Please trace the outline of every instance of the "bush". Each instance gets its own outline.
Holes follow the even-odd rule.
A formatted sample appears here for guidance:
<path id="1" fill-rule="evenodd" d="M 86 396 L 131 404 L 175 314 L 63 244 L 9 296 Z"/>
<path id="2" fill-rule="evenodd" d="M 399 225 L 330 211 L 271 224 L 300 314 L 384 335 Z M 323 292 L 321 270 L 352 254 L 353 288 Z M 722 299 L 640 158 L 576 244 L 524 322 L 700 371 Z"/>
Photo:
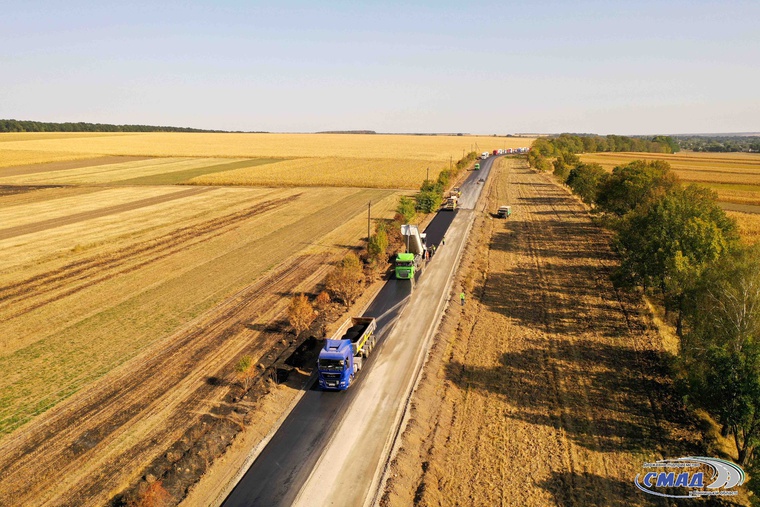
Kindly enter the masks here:
<path id="1" fill-rule="evenodd" d="M 670 170 L 670 166 L 667 162 L 659 161 L 649 162 L 638 160 L 623 166 L 614 167 L 612 174 L 605 178 L 598 189 L 597 204 L 601 210 L 622 216 L 640 205 L 664 195 L 679 184 L 678 179 Z"/>
<path id="2" fill-rule="evenodd" d="M 235 367 L 236 376 L 241 383 L 245 390 L 248 390 L 255 374 L 255 370 L 253 366 L 253 358 L 249 355 L 244 355 L 238 362 Z"/>
<path id="3" fill-rule="evenodd" d="M 385 256 L 388 245 L 388 237 L 386 231 L 385 223 L 379 222 L 376 228 L 376 232 L 370 239 L 368 243 L 368 256 L 370 261 L 374 261 Z"/>

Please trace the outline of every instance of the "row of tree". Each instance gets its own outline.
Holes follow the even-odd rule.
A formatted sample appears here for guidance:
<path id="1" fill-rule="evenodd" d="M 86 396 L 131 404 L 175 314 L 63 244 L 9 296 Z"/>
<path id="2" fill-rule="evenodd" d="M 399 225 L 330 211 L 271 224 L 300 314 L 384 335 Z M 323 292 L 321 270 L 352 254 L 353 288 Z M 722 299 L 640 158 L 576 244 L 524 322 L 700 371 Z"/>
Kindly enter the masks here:
<path id="1" fill-rule="evenodd" d="M 674 138 L 667 136 L 655 136 L 650 138 L 642 137 L 631 137 L 612 135 L 604 136 L 588 135 L 562 134 L 554 137 L 542 137 L 533 142 L 528 153 L 528 160 L 531 167 L 541 171 L 547 171 L 551 169 L 551 159 L 558 157 L 583 153 L 606 152 L 638 152 L 661 153 L 674 153 L 680 150 L 679 144 Z"/>
<path id="2" fill-rule="evenodd" d="M 756 153 L 760 152 L 760 136 L 675 136 L 679 144 L 685 149 L 698 152 L 752 152 Z"/>
<path id="3" fill-rule="evenodd" d="M 0 119 L 0 132 L 4 133 L 15 132 L 224 132 L 220 131 L 199 129 L 180 127 L 137 125 L 121 125 L 79 122 L 68 122 L 62 123 L 33 121 L 9 119 Z"/>
<path id="4" fill-rule="evenodd" d="M 692 184 L 685 187 L 672 172 L 668 163 L 637 161 L 614 168 L 610 174 L 597 164 L 583 164 L 570 157 L 558 157 L 562 161 L 554 166 L 556 174 L 568 169 L 565 183 L 597 212 L 604 215 L 604 220 L 614 231 L 614 245 L 622 260 L 614 275 L 616 284 L 629 288 L 638 287 L 662 303 L 682 342 L 675 374 L 680 391 L 691 406 L 706 410 L 721 424 L 724 436 L 731 436 L 736 444 L 739 463 L 751 469 L 757 469 L 754 450 L 760 443 L 760 244 L 746 245 L 740 241 L 736 224 L 719 206 L 714 192 Z"/>

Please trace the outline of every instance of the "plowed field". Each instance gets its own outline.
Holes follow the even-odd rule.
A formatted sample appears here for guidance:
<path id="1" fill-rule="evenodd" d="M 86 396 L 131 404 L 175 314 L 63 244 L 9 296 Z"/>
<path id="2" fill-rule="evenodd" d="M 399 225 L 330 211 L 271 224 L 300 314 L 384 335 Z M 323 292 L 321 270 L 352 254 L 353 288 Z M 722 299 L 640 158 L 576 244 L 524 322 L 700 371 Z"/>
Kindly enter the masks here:
<path id="1" fill-rule="evenodd" d="M 632 481 L 644 461 L 699 452 L 698 430 L 676 400 L 665 368 L 666 352 L 647 311 L 637 296 L 616 291 L 608 278 L 616 260 L 609 247 L 608 234 L 593 223 L 581 204 L 545 175 L 535 174 L 520 161 L 508 161 L 495 175 L 488 198 L 491 213 L 501 204 L 511 204 L 514 214 L 507 221 L 485 217 L 475 224 L 473 241 L 466 254 L 469 264 L 461 281 L 469 297 L 464 307 L 451 305 L 414 397 L 409 419 L 382 501 L 382 505 L 561 506 L 616 506 L 649 505 L 653 499 L 638 491 Z"/>

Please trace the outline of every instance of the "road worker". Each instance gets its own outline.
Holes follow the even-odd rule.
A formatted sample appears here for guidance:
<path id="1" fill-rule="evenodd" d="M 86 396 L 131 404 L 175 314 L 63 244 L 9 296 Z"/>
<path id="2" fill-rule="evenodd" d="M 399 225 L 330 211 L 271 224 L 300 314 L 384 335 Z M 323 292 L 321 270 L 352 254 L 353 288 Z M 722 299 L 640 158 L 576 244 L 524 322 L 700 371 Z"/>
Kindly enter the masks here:
<path id="1" fill-rule="evenodd" d="M 460 295 L 461 306 L 464 306 L 465 302 L 465 293 L 463 292 L 461 292 Z"/>

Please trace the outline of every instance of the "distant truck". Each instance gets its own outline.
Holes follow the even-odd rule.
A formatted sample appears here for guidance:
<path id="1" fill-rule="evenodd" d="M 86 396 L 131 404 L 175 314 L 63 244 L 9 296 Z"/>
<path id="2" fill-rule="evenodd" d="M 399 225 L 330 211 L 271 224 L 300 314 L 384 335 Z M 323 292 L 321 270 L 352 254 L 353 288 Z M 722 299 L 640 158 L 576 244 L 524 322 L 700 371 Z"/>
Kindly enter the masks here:
<path id="1" fill-rule="evenodd" d="M 443 203 L 442 208 L 444 210 L 448 210 L 452 211 L 456 209 L 458 204 L 458 199 L 455 197 L 450 197 L 446 199 L 447 200 Z"/>
<path id="2" fill-rule="evenodd" d="M 489 156 L 489 152 L 483 152 L 480 158 L 484 160 L 488 158 Z"/>
<path id="3" fill-rule="evenodd" d="M 499 154 L 499 150 L 493 150 L 492 154 L 495 156 Z"/>
<path id="4" fill-rule="evenodd" d="M 458 198 L 461 197 L 462 192 L 460 187 L 453 187 L 450 192 L 450 197 L 454 197 Z"/>
<path id="5" fill-rule="evenodd" d="M 497 216 L 500 218 L 506 218 L 510 216 L 511 216 L 511 206 L 500 206 L 498 209 Z"/>
<path id="6" fill-rule="evenodd" d="M 474 170 L 480 170 L 480 163 L 475 163 L 474 168 Z"/>
<path id="7" fill-rule="evenodd" d="M 326 390 L 346 390 L 351 385 L 363 362 L 375 346 L 376 340 L 374 333 L 376 329 L 376 319 L 371 317 L 352 317 L 350 327 L 338 339 L 334 337 L 325 341 L 324 345 L 319 354 L 317 364 L 319 386 Z"/>

